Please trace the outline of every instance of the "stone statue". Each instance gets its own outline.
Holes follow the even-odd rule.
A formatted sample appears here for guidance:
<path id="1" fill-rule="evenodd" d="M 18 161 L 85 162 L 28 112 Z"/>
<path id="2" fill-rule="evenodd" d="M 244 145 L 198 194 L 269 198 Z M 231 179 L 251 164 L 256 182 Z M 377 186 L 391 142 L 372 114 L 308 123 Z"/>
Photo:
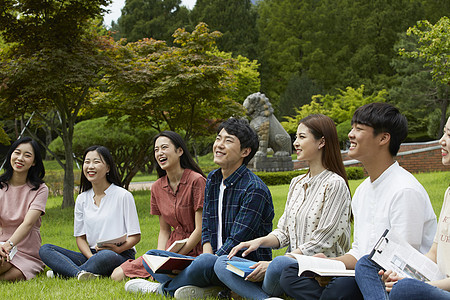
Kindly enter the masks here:
<path id="1" fill-rule="evenodd" d="M 294 169 L 291 157 L 291 153 L 292 145 L 291 138 L 274 115 L 272 106 L 267 97 L 263 94 L 258 92 L 250 95 L 246 98 L 243 104 L 247 111 L 247 115 L 251 118 L 250 125 L 257 133 L 259 138 L 259 148 L 254 158 L 250 163 L 254 171 L 285 171 Z M 269 147 L 274 151 L 273 157 L 268 157 L 267 154 Z"/>
<path id="2" fill-rule="evenodd" d="M 268 99 L 265 95 L 258 92 L 250 95 L 246 98 L 243 104 L 247 111 L 247 115 L 251 118 L 250 125 L 258 134 L 260 145 L 256 156 L 267 156 L 267 149 L 272 148 L 274 152 L 274 156 L 290 156 L 292 147 L 291 143 L 291 139 L 289 135 L 274 115 L 272 106 Z"/>

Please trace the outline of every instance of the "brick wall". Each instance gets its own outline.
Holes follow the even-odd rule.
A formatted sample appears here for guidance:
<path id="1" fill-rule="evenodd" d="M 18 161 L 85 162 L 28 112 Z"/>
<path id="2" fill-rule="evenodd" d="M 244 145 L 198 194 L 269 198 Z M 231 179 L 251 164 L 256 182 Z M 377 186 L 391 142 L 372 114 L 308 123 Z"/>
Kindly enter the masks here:
<path id="1" fill-rule="evenodd" d="M 436 139 L 436 141 L 420 143 L 405 143 L 401 145 L 398 155 L 395 158 L 402 167 L 413 173 L 436 171 L 449 171 L 448 167 L 442 165 L 441 159 L 442 157 L 439 143 Z M 347 151 L 343 151 L 342 156 L 345 166 L 355 166 L 362 167 L 362 164 L 348 157 Z M 306 168 L 307 166 L 306 162 L 294 160 L 294 169 L 299 169 Z"/>

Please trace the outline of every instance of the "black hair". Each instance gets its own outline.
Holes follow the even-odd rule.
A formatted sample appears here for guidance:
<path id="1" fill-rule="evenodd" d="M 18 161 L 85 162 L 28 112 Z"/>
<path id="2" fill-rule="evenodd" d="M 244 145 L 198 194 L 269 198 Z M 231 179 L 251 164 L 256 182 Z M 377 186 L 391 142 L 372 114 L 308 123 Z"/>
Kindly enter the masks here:
<path id="1" fill-rule="evenodd" d="M 85 159 L 88 152 L 95 151 L 98 153 L 106 165 L 108 165 L 110 170 L 106 175 L 107 181 L 121 187 L 122 185 L 118 172 L 116 165 L 110 152 L 105 146 L 94 145 L 87 148 L 83 155 L 83 164 Z M 88 190 L 92 188 L 92 183 L 88 180 L 84 174 L 84 171 L 81 172 L 80 187 L 80 193 Z"/>
<path id="2" fill-rule="evenodd" d="M 400 145 L 407 136 L 408 130 L 408 126 L 406 117 L 400 113 L 398 109 L 392 105 L 387 103 L 371 103 L 362 106 L 357 109 L 354 114 L 351 123 L 361 124 L 372 127 L 374 131 L 374 135 L 378 135 L 379 133 L 386 132 L 390 134 L 389 152 L 393 156 L 397 155 Z"/>
<path id="3" fill-rule="evenodd" d="M 241 150 L 245 148 L 250 148 L 251 150 L 250 154 L 244 158 L 243 163 L 246 166 L 252 158 L 253 158 L 259 147 L 259 141 L 258 136 L 254 129 L 252 129 L 246 119 L 239 119 L 232 117 L 227 120 L 221 123 L 218 128 L 217 133 L 219 133 L 223 128 L 228 133 L 235 136 L 239 139 L 241 146 Z"/>
<path id="4" fill-rule="evenodd" d="M 188 149 L 186 144 L 182 138 L 178 133 L 171 131 L 162 131 L 153 138 L 153 148 L 154 148 L 156 141 L 159 137 L 167 137 L 172 143 L 176 149 L 180 148 L 184 151 L 180 158 L 180 164 L 183 169 L 189 169 L 196 172 L 200 174 L 204 177 L 206 177 L 202 170 L 194 160 Z M 157 162 L 155 162 L 156 168 L 157 173 L 159 178 L 160 178 L 166 175 L 166 171 L 161 168 Z M 154 160 L 154 154 L 153 157 Z"/>
<path id="5" fill-rule="evenodd" d="M 30 143 L 33 149 L 34 153 L 34 165 L 29 168 L 27 175 L 27 181 L 33 186 L 32 190 L 37 190 L 42 183 L 44 183 L 43 179 L 45 175 L 45 171 L 40 150 L 40 146 L 36 141 L 29 137 L 25 136 L 17 140 L 12 144 L 7 153 L 4 167 L 5 171 L 0 177 L 0 189 L 2 189 L 5 185 L 8 189 L 8 181 L 12 178 L 14 170 L 11 164 L 11 157 L 16 148 L 21 144 Z"/>

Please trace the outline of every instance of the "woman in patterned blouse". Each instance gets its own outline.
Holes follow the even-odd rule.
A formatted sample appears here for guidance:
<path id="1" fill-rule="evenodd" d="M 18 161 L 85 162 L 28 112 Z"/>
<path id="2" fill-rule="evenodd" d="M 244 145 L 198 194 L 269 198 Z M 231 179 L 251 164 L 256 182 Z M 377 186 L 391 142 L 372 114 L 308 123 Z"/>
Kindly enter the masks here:
<path id="1" fill-rule="evenodd" d="M 245 278 L 236 275 L 226 269 L 228 260 L 246 260 L 234 256 L 243 249 L 242 257 L 261 247 L 280 248 L 288 246 L 288 251 L 304 255 L 313 255 L 319 253 L 323 253 L 330 257 L 342 255 L 350 248 L 350 239 L 351 197 L 345 170 L 341 156 L 335 123 L 328 117 L 321 114 L 315 114 L 302 119 L 299 124 L 294 144 L 298 160 L 308 161 L 309 169 L 307 173 L 293 178 L 290 185 L 284 213 L 279 220 L 277 228 L 267 236 L 244 242 L 233 248 L 228 256 L 221 256 L 215 264 L 215 271 L 220 280 L 233 291 L 245 298 L 264 299 L 273 296 L 280 296 L 283 292 L 279 284 L 280 275 L 285 267 L 297 261 L 288 255 L 276 257 L 272 262 L 266 261 L 259 261 L 250 267 L 255 270 Z"/>

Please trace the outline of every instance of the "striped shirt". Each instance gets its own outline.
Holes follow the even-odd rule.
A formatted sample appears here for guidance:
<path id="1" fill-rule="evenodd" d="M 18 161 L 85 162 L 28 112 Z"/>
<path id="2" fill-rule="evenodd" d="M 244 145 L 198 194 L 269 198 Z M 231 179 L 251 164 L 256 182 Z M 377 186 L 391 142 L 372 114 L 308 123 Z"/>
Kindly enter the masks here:
<path id="1" fill-rule="evenodd" d="M 220 255 L 228 254 L 232 248 L 242 242 L 265 236 L 272 231 L 272 223 L 274 216 L 274 211 L 272 199 L 269 189 L 262 181 L 243 164 L 233 174 L 226 178 L 223 182 L 226 187 L 223 196 L 222 219 L 222 246 L 218 249 L 217 245 L 218 217 L 218 207 L 220 186 L 222 182 L 222 173 L 220 169 L 215 170 L 209 173 L 206 183 L 204 208 L 203 206 L 202 243 L 210 242 L 215 254 Z M 265 260 L 271 260 L 271 249 L 267 248 L 261 248 L 249 254 L 246 258 L 256 261 Z"/>
<path id="2" fill-rule="evenodd" d="M 351 208 L 351 196 L 348 188 L 343 178 L 332 171 L 326 170 L 311 178 L 310 173 L 293 178 L 290 185 L 285 210 L 282 216 L 279 220 L 277 228 L 271 233 L 278 238 L 280 244 L 280 248 L 290 245 L 290 252 L 298 248 L 305 255 L 313 255 L 317 253 L 323 253 L 329 257 L 334 257 L 342 255 L 350 248 L 350 239 L 351 229 L 349 220 Z"/>

